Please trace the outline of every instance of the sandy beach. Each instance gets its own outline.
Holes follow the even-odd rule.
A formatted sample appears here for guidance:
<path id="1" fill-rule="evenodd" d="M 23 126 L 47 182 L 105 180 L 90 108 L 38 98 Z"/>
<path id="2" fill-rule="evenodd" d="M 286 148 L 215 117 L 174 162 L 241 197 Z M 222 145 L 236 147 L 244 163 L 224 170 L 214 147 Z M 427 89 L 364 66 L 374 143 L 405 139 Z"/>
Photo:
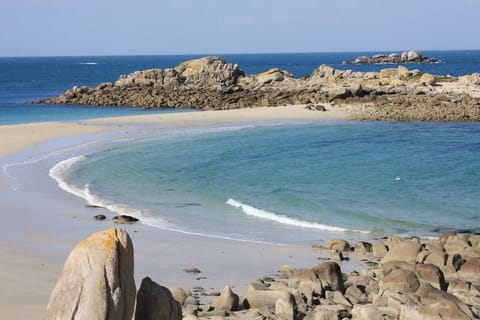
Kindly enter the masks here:
<path id="1" fill-rule="evenodd" d="M 75 244 L 95 231 L 104 230 L 114 225 L 112 221 L 95 221 L 92 216 L 104 213 L 108 218 L 114 215 L 103 208 L 86 208 L 84 200 L 67 193 L 57 187 L 56 182 L 48 176 L 48 172 L 39 173 L 41 185 L 22 186 L 18 189 L 4 170 L 0 179 L 0 209 L 2 213 L 2 229 L 0 233 L 0 260 L 2 264 L 0 271 L 0 307 L 2 318 L 29 319 L 44 318 L 47 303 L 52 289 L 62 269 L 64 261 Z M 231 241 L 197 236 L 157 229 L 138 223 L 133 225 L 124 226 L 132 238 L 135 249 L 135 278 L 138 283 L 145 275 L 165 286 L 179 286 L 189 289 L 195 286 L 203 286 L 206 290 L 218 291 L 228 284 L 233 287 L 242 296 L 249 282 L 260 276 L 273 275 L 280 266 L 286 264 L 302 267 L 317 265 L 319 253 L 308 247 L 283 246 Z M 0 163 L 5 170 L 5 164 L 27 161 L 31 155 L 58 148 L 58 144 L 66 146 L 78 143 L 78 136 L 83 143 L 97 135 L 120 130 L 125 131 L 147 124 L 161 128 L 181 128 L 239 122 L 300 120 L 315 121 L 349 119 L 349 113 L 327 106 L 328 112 L 309 111 L 303 106 L 241 109 L 223 111 L 188 112 L 100 119 L 77 122 L 38 123 L 21 125 L 0 126 Z M 190 275 L 181 270 L 190 267 L 196 267 L 203 271 L 200 275 Z M 263 259 L 251 259 L 260 255 Z"/>

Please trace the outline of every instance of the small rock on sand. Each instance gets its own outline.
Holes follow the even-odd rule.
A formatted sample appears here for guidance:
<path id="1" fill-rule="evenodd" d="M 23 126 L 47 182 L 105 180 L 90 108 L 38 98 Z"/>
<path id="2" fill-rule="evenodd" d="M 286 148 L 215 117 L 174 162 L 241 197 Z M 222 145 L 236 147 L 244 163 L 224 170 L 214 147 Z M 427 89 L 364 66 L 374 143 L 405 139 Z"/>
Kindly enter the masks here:
<path id="1" fill-rule="evenodd" d="M 115 223 L 124 224 L 129 224 L 140 221 L 136 218 L 131 216 L 125 215 L 120 215 L 112 218 L 112 219 Z"/>
<path id="2" fill-rule="evenodd" d="M 181 270 L 187 273 L 198 274 L 196 273 L 201 273 L 202 271 L 200 269 L 196 268 L 184 268 L 186 269 Z"/>

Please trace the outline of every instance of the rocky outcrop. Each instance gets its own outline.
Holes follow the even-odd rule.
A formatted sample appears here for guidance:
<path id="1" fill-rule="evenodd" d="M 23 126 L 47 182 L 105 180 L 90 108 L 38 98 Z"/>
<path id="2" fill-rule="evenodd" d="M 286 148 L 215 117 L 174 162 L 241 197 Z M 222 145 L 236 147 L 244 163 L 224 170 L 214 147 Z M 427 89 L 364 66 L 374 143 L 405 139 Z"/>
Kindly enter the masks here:
<path id="1" fill-rule="evenodd" d="M 159 285 L 147 277 L 143 280 L 136 297 L 135 319 L 239 319 L 312 319 L 316 320 L 345 319 L 387 319 L 395 320 L 418 319 L 479 319 L 480 312 L 480 235 L 447 233 L 424 244 L 417 238 L 406 239 L 394 236 L 372 243 L 356 242 L 355 251 L 345 250 L 351 246 L 343 239 L 335 239 L 329 242 L 332 246 L 324 246 L 325 250 L 340 249 L 347 255 L 358 255 L 362 262 L 368 262 L 363 270 L 342 274 L 341 265 L 332 261 L 324 262 L 310 269 L 298 269 L 283 265 L 278 277 L 255 281 L 251 283 L 242 302 L 228 285 L 221 292 L 208 294 L 200 287 L 193 287 L 193 294 L 180 288 L 168 289 Z M 135 300 L 133 281 L 133 249 L 127 234 L 122 229 L 112 229 L 95 234 L 78 244 L 67 261 L 65 269 L 54 290 L 48 309 L 48 319 L 131 319 Z M 373 254 L 374 250 L 386 252 L 381 259 Z M 428 259 L 433 255 L 440 257 L 443 252 L 445 259 Z M 112 282 L 115 273 L 120 279 Z M 213 295 L 211 302 L 204 300 Z"/>
<path id="2" fill-rule="evenodd" d="M 128 75 L 123 75 L 114 83 L 103 83 L 94 88 L 82 86 L 72 88 L 60 96 L 38 101 L 42 103 L 113 106 L 133 106 L 145 108 L 159 108 L 164 107 L 202 109 L 228 109 L 264 106 L 307 105 L 309 109 L 325 111 L 324 103 L 331 103 L 348 111 L 356 118 L 372 120 L 429 121 L 480 121 L 480 91 L 478 74 L 457 78 L 424 74 L 417 70 L 410 70 L 403 66 L 385 69 L 378 72 L 355 72 L 351 70 L 338 70 L 326 65 L 322 65 L 305 78 L 295 79 L 287 70 L 273 69 L 254 75 L 245 75 L 238 65 L 227 63 L 219 57 L 206 57 L 185 62 L 174 68 L 138 71 Z M 413 52 L 405 54 L 406 59 L 417 57 Z"/>
<path id="3" fill-rule="evenodd" d="M 85 240 L 76 245 L 66 261 L 63 271 L 51 295 L 47 310 L 47 319 L 132 319 L 135 302 L 135 284 L 133 276 L 133 245 L 128 235 L 124 230 L 117 228 L 112 228 L 105 231 L 95 233 Z"/>
<path id="4" fill-rule="evenodd" d="M 420 53 L 416 51 L 406 51 L 408 52 L 385 54 L 376 54 L 370 57 L 366 56 L 360 56 L 356 58 L 352 61 L 344 61 L 343 64 L 404 64 L 437 63 L 439 60 L 435 58 L 431 58 L 427 57 Z"/>

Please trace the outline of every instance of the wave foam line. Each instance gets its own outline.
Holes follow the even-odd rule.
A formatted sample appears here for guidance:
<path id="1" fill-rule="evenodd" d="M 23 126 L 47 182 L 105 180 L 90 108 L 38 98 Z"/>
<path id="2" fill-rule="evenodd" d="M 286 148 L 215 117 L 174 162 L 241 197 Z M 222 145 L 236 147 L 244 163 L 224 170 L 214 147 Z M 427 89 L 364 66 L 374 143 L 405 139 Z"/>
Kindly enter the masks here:
<path id="1" fill-rule="evenodd" d="M 81 188 L 67 183 L 64 179 L 65 173 L 69 171 L 72 166 L 86 159 L 84 156 L 77 156 L 59 162 L 49 170 L 49 176 L 53 178 L 61 189 L 78 197 L 85 199 L 88 204 L 102 207 L 108 209 L 109 211 L 121 214 L 137 215 L 141 213 L 139 210 L 133 209 L 125 205 L 113 203 L 113 202 L 103 199 L 91 193 L 88 184 Z"/>
<path id="2" fill-rule="evenodd" d="M 74 195 L 86 200 L 88 204 L 99 206 L 117 214 L 126 214 L 139 218 L 141 223 L 154 227 L 165 230 L 196 236 L 240 242 L 245 242 L 272 245 L 285 245 L 285 244 L 262 241 L 244 239 L 205 233 L 187 231 L 177 228 L 160 218 L 155 217 L 155 218 L 144 215 L 142 211 L 129 207 L 129 206 L 116 203 L 103 199 L 91 193 L 88 184 L 82 189 L 67 183 L 63 180 L 64 174 L 74 165 L 86 159 L 84 156 L 78 156 L 60 162 L 50 169 L 49 174 L 57 183 L 60 188 Z"/>
<path id="3" fill-rule="evenodd" d="M 240 208 L 247 215 L 262 219 L 276 222 L 282 224 L 297 227 L 315 229 L 327 231 L 340 232 L 348 232 L 369 233 L 368 231 L 354 230 L 311 222 L 296 219 L 281 215 L 271 212 L 256 208 L 242 203 L 230 198 L 226 203 L 236 208 Z"/>
<path id="4" fill-rule="evenodd" d="M 49 170 L 49 176 L 53 178 L 57 183 L 60 188 L 78 197 L 86 199 L 87 194 L 85 189 L 81 189 L 73 185 L 66 183 L 63 178 L 65 174 L 71 167 L 77 163 L 85 160 L 86 158 L 83 156 L 78 156 L 61 161 L 54 166 Z"/>

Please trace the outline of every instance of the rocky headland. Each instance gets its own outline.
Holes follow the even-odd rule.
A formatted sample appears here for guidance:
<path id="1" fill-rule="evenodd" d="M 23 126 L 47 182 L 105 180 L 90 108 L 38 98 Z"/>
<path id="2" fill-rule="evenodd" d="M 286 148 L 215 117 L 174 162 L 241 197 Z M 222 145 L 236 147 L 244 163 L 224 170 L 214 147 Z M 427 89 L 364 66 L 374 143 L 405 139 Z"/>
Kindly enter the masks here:
<path id="1" fill-rule="evenodd" d="M 379 72 L 355 72 L 351 70 L 338 70 L 323 64 L 306 77 L 300 79 L 294 78 L 290 72 L 278 69 L 272 69 L 259 74 L 248 75 L 236 64 L 230 64 L 218 57 L 206 57 L 182 63 L 175 68 L 138 71 L 122 76 L 113 83 L 103 83 L 94 88 L 83 86 L 75 87 L 56 97 L 37 101 L 37 103 L 112 106 L 129 106 L 145 108 L 159 108 L 164 107 L 202 109 L 227 109 L 266 106 L 271 107 L 287 105 L 304 105 L 313 110 L 328 110 L 321 104 L 328 103 L 349 111 L 354 118 L 375 120 L 462 121 L 480 121 L 480 73 L 457 77 L 432 75 L 403 67 L 384 69 Z"/>
<path id="2" fill-rule="evenodd" d="M 440 61 L 435 58 L 430 58 L 425 56 L 419 52 L 415 51 L 407 51 L 400 53 L 380 54 L 376 54 L 370 57 L 366 56 L 360 56 L 356 58 L 352 61 L 344 61 L 343 64 L 406 64 L 423 64 L 436 63 Z"/>
<path id="3" fill-rule="evenodd" d="M 48 319 L 156 319 L 175 320 L 222 319 L 343 320 L 347 319 L 368 320 L 395 320 L 446 319 L 455 320 L 478 319 L 480 315 L 480 234 L 446 233 L 435 239 L 424 242 L 415 237 L 406 239 L 392 236 L 380 241 L 372 242 L 360 241 L 352 245 L 343 239 L 334 239 L 324 243 L 312 245 L 312 250 L 318 250 L 319 255 L 329 254 L 331 258 L 320 258 L 319 264 L 310 268 L 293 268 L 285 265 L 280 267 L 275 277 L 266 277 L 252 281 L 245 292 L 235 293 L 227 283 L 222 291 L 212 292 L 201 287 L 187 288 L 173 287 L 167 288 L 146 277 L 141 281 L 140 288 L 136 292 L 133 274 L 134 262 L 133 245 L 127 232 L 119 228 L 113 228 L 93 234 L 79 243 L 70 254 L 48 304 Z M 342 266 L 349 258 L 363 261 L 364 266 L 347 274 L 342 272 Z"/>

